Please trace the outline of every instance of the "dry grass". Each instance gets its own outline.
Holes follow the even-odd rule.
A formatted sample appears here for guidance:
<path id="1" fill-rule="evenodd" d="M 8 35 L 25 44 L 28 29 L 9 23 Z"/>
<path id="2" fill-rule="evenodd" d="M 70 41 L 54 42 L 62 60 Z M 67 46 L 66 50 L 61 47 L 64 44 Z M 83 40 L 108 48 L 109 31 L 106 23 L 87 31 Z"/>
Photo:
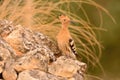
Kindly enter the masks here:
<path id="1" fill-rule="evenodd" d="M 70 26 L 71 33 L 74 38 L 77 45 L 77 49 L 80 55 L 90 63 L 95 66 L 97 64 L 102 70 L 102 67 L 99 61 L 100 58 L 102 53 L 101 51 L 102 47 L 99 40 L 97 38 L 96 32 L 94 31 L 103 31 L 102 26 L 103 22 L 102 15 L 103 11 L 105 13 L 115 22 L 115 21 L 108 11 L 104 8 L 92 0 L 0 0 L 0 19 L 6 19 L 12 21 L 16 24 L 21 24 L 26 26 L 34 30 L 40 31 L 45 34 L 49 36 L 55 40 L 55 37 L 60 28 L 60 24 L 58 18 L 59 15 L 64 14 L 68 16 L 75 22 L 74 24 Z M 91 23 L 91 19 L 90 19 L 86 10 L 83 5 L 85 4 L 90 5 L 94 7 L 98 13 L 99 17 L 99 26 L 95 26 L 95 25 Z M 83 15 L 84 17 L 83 19 L 80 15 Z M 82 13 L 79 12 L 80 9 Z"/>

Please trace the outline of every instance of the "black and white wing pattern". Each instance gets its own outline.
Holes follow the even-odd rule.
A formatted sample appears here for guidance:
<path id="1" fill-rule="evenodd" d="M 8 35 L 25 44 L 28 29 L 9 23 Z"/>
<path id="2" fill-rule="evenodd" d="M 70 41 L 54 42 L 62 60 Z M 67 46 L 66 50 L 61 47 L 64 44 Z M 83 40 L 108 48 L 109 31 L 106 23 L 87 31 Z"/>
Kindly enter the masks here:
<path id="1" fill-rule="evenodd" d="M 72 52 L 72 54 L 73 52 L 75 56 L 77 54 L 75 44 L 73 39 L 69 39 L 69 45 Z"/>

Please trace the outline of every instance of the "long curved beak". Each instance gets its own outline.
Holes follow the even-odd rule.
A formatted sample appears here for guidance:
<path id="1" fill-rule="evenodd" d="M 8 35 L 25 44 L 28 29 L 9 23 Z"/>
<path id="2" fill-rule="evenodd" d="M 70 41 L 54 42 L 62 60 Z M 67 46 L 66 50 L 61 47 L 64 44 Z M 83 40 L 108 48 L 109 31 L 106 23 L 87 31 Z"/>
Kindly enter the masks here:
<path id="1" fill-rule="evenodd" d="M 76 22 L 72 20 L 70 20 L 70 24 L 76 24 Z"/>

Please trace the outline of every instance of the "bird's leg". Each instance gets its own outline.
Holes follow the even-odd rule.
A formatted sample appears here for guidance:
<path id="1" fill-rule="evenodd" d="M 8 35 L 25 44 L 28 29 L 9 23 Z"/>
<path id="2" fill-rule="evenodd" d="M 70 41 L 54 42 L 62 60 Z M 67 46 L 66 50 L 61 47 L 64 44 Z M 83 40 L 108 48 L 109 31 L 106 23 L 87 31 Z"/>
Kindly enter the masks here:
<path id="1" fill-rule="evenodd" d="M 63 55 L 66 56 L 68 58 L 76 59 L 76 56 L 72 53 L 71 53 L 68 51 L 65 52 L 67 53 Z"/>

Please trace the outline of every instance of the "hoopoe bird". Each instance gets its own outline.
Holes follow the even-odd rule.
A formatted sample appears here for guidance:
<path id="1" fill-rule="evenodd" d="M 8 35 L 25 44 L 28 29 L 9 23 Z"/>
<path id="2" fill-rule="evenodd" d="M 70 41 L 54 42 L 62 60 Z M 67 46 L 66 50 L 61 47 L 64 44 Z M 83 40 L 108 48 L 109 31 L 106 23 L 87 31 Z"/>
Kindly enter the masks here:
<path id="1" fill-rule="evenodd" d="M 57 36 L 56 36 L 59 49 L 62 51 L 62 55 L 67 56 L 65 57 L 69 57 L 75 59 L 76 59 L 76 56 L 77 54 L 75 46 L 74 41 L 72 38 L 68 29 L 68 27 L 71 21 L 69 17 L 62 15 L 58 17 L 60 18 L 59 19 L 62 25 L 62 27 L 59 32 Z"/>

